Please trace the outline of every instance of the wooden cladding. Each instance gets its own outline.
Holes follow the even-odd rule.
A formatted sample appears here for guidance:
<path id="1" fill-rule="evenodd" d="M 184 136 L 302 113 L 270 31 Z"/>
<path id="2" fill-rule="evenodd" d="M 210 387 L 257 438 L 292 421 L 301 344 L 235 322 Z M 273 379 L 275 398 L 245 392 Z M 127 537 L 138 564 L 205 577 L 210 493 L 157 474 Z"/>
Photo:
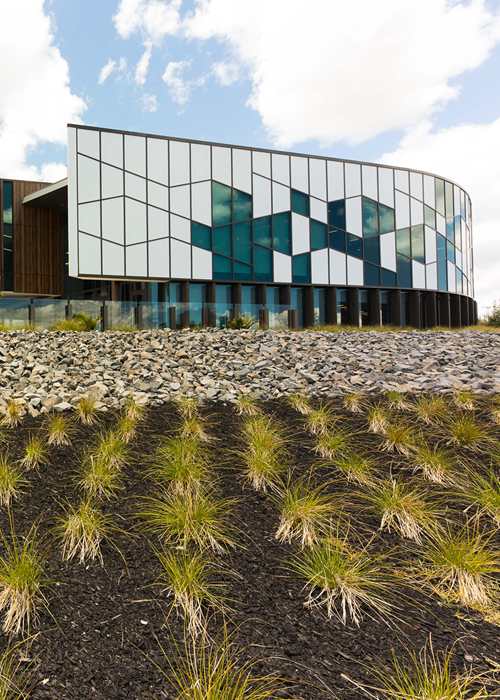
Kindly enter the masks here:
<path id="1" fill-rule="evenodd" d="M 24 197 L 48 186 L 48 183 L 40 183 L 24 181 L 13 181 L 13 241 L 14 271 L 14 293 L 63 295 L 64 250 L 63 231 L 63 213 L 49 209 L 22 204 Z"/>

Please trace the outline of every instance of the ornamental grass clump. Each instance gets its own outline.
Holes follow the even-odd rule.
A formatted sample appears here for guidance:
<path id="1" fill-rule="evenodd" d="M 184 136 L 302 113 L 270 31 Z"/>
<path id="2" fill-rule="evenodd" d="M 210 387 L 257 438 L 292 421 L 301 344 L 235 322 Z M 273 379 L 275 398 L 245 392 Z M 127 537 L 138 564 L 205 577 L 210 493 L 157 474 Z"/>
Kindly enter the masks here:
<path id="1" fill-rule="evenodd" d="M 386 452 L 401 454 L 405 456 L 409 456 L 416 446 L 417 442 L 417 436 L 412 427 L 399 421 L 388 423 L 385 429 L 384 439 L 381 445 L 381 449 Z"/>
<path id="2" fill-rule="evenodd" d="M 124 489 L 122 475 L 119 466 L 113 463 L 106 457 L 86 453 L 83 457 L 78 474 L 77 484 L 86 494 L 88 498 L 109 499 L 116 497 L 119 491 Z"/>
<path id="3" fill-rule="evenodd" d="M 202 442 L 209 442 L 213 440 L 212 436 L 207 431 L 207 419 L 196 414 L 190 417 L 186 416 L 184 417 L 178 431 L 181 438 L 198 440 Z"/>
<path id="4" fill-rule="evenodd" d="M 345 455 L 333 460 L 334 467 L 343 474 L 349 482 L 354 482 L 363 485 L 371 485 L 374 479 L 374 461 L 369 457 L 353 453 L 349 453 Z"/>
<path id="5" fill-rule="evenodd" d="M 385 392 L 385 397 L 387 401 L 389 408 L 397 410 L 404 411 L 410 410 L 411 406 L 406 397 L 405 393 L 394 389 Z"/>
<path id="6" fill-rule="evenodd" d="M 330 526 L 332 516 L 340 510 L 331 496 L 322 493 L 322 487 L 311 488 L 308 479 L 299 479 L 296 483 L 285 486 L 273 499 L 275 506 L 280 514 L 280 523 L 274 539 L 289 544 L 298 539 L 302 548 L 313 545 L 325 536 Z"/>
<path id="7" fill-rule="evenodd" d="M 246 444 L 239 452 L 239 456 L 243 464 L 245 479 L 251 484 L 254 489 L 265 491 L 269 488 L 274 488 L 277 481 L 287 470 L 285 448 L 285 441 L 282 435 L 282 427 L 269 418 L 262 415 L 248 418 L 243 425 L 243 432 Z"/>
<path id="8" fill-rule="evenodd" d="M 0 505 L 9 507 L 12 501 L 18 499 L 22 493 L 22 489 L 28 485 L 27 481 L 24 477 L 22 471 L 13 463 L 8 454 L 0 454 Z"/>
<path id="9" fill-rule="evenodd" d="M 157 552 L 162 571 L 156 582 L 169 596 L 174 598 L 173 606 L 184 616 L 187 632 L 192 638 L 197 637 L 203 630 L 207 621 L 206 617 L 208 609 L 217 610 L 225 610 L 224 598 L 221 594 L 224 586 L 214 580 L 215 568 L 209 558 L 196 552 L 171 550 L 167 552 Z"/>
<path id="10" fill-rule="evenodd" d="M 492 519 L 496 527 L 500 529 L 500 478 L 492 467 L 488 478 L 483 477 L 480 473 L 470 471 L 468 483 L 464 485 L 458 495 L 462 499 L 468 502 L 469 505 L 466 510 L 475 509 L 474 520 L 479 520 L 485 517 Z"/>
<path id="11" fill-rule="evenodd" d="M 75 412 L 78 420 L 82 423 L 88 425 L 94 425 L 98 420 L 97 398 L 93 396 L 85 396 L 80 398 L 76 406 Z"/>
<path id="12" fill-rule="evenodd" d="M 10 643 L 0 659 L 0 700 L 25 700 L 31 693 L 34 688 L 37 684 L 33 682 L 34 671 L 33 667 L 36 658 L 29 662 L 29 638 L 23 651 L 21 651 L 21 644 L 24 646 L 24 641 L 11 647 Z"/>
<path id="13" fill-rule="evenodd" d="M 285 400 L 292 408 L 303 415 L 308 415 L 312 409 L 309 397 L 302 393 L 298 392 L 287 395 Z"/>
<path id="14" fill-rule="evenodd" d="M 346 409 L 353 413 L 363 413 L 363 394 L 360 392 L 357 393 L 349 393 L 345 395 L 343 399 L 343 403 Z"/>
<path id="15" fill-rule="evenodd" d="M 462 410 L 474 411 L 477 407 L 474 393 L 472 389 L 464 389 L 454 393 L 453 398 L 454 403 Z"/>
<path id="16" fill-rule="evenodd" d="M 198 405 L 194 397 L 190 397 L 182 396 L 176 399 L 176 404 L 182 418 L 186 420 L 192 419 L 198 415 Z"/>
<path id="17" fill-rule="evenodd" d="M 436 528 L 436 520 L 441 513 L 437 506 L 427 501 L 427 495 L 426 491 L 410 483 L 406 483 L 399 479 L 391 478 L 382 482 L 374 482 L 369 489 L 359 495 L 367 506 L 369 511 L 381 519 L 379 529 L 390 532 L 394 530 L 402 537 L 420 542 L 424 532 Z"/>
<path id="18" fill-rule="evenodd" d="M 101 549 L 101 542 L 112 534 L 113 529 L 110 516 L 102 513 L 99 508 L 89 499 L 76 506 L 69 505 L 58 519 L 58 525 L 55 533 L 62 543 L 62 560 L 70 560 L 76 557 L 81 564 L 97 559 L 103 564 Z"/>
<path id="19" fill-rule="evenodd" d="M 422 395 L 418 397 L 413 405 L 413 409 L 418 418 L 428 425 L 435 425 L 443 422 L 450 412 L 443 396 L 439 395 L 432 395 L 428 396 Z"/>
<path id="20" fill-rule="evenodd" d="M 470 413 L 466 412 L 462 412 L 449 418 L 446 424 L 446 429 L 449 435 L 448 444 L 452 444 L 467 448 L 473 451 L 482 451 L 486 443 L 490 440 L 491 436 L 490 431 L 485 427 L 475 420 L 474 416 Z"/>
<path id="21" fill-rule="evenodd" d="M 125 404 L 125 412 L 128 417 L 135 421 L 141 420 L 145 417 L 146 411 L 146 407 L 142 404 L 135 401 L 134 397 L 130 395 L 127 398 Z"/>
<path id="22" fill-rule="evenodd" d="M 317 453 L 322 457 L 331 460 L 335 460 L 346 456 L 349 451 L 349 437 L 343 429 L 332 427 L 328 431 L 318 437 L 314 450 Z"/>
<path id="23" fill-rule="evenodd" d="M 368 423 L 369 431 L 376 434 L 385 435 L 389 422 L 389 416 L 387 410 L 379 404 L 370 407 L 368 413 L 367 419 Z"/>
<path id="24" fill-rule="evenodd" d="M 352 548 L 345 539 L 329 538 L 319 545 L 304 550 L 292 560 L 292 569 L 305 583 L 304 588 L 308 590 L 308 596 L 305 605 L 312 608 L 325 607 L 329 618 L 336 617 L 345 625 L 351 619 L 358 627 L 362 620 L 364 607 L 381 615 L 389 614 L 392 606 L 388 601 L 391 595 L 392 583 L 384 566 L 384 557 L 371 555 L 367 546 L 359 550 Z"/>
<path id="25" fill-rule="evenodd" d="M 0 423 L 4 426 L 10 428 L 15 427 L 21 423 L 22 408 L 19 402 L 10 396 L 7 400 L 5 408 L 5 412 Z"/>
<path id="26" fill-rule="evenodd" d="M 255 416 L 260 413 L 260 409 L 257 403 L 256 398 L 249 394 L 241 394 L 237 397 L 236 406 L 236 411 L 237 415 L 244 416 Z"/>
<path id="27" fill-rule="evenodd" d="M 137 429 L 137 420 L 133 418 L 125 412 L 119 418 L 116 425 L 116 431 L 122 440 L 126 443 L 130 442 L 136 435 Z"/>
<path id="28" fill-rule="evenodd" d="M 30 436 L 24 448 L 24 457 L 20 460 L 20 464 L 25 470 L 38 469 L 42 466 L 48 464 L 48 451 L 47 443 L 43 438 L 36 436 Z"/>
<path id="29" fill-rule="evenodd" d="M 322 404 L 317 408 L 311 409 L 307 415 L 306 413 L 306 426 L 310 433 L 318 437 L 326 434 L 330 429 L 336 419 L 332 408 L 329 407 Z"/>
<path id="30" fill-rule="evenodd" d="M 165 438 L 158 448 L 149 475 L 154 481 L 165 487 L 169 487 L 176 493 L 181 494 L 197 490 L 212 477 L 212 472 L 206 451 L 200 441 L 192 437 L 174 437 Z"/>
<path id="31" fill-rule="evenodd" d="M 182 493 L 164 492 L 160 498 L 151 498 L 147 499 L 145 508 L 139 515 L 143 520 L 147 529 L 154 533 L 162 540 L 167 543 L 185 548 L 192 545 L 201 551 L 209 549 L 215 552 L 222 553 L 237 546 L 234 537 L 234 526 L 228 522 L 235 503 L 234 499 L 222 499 L 212 490 L 199 490 L 194 492 Z"/>
<path id="32" fill-rule="evenodd" d="M 456 464 L 456 460 L 450 451 L 438 445 L 433 446 L 426 444 L 417 446 L 411 456 L 411 463 L 415 472 L 420 471 L 426 480 L 442 485 L 452 486 L 458 484 L 458 478 Z"/>
<path id="33" fill-rule="evenodd" d="M 48 444 L 58 446 L 66 446 L 71 444 L 71 440 L 75 430 L 67 418 L 60 413 L 52 413 L 48 418 L 45 424 L 45 428 L 48 434 Z"/>
<path id="34" fill-rule="evenodd" d="M 110 466 L 120 469 L 130 462 L 131 458 L 131 450 L 117 429 L 108 429 L 98 434 L 98 435 L 90 449 L 90 455 L 99 461 L 108 462 Z"/>
<path id="35" fill-rule="evenodd" d="M 498 550 L 490 545 L 493 534 L 486 535 L 481 533 L 477 525 L 472 526 L 468 523 L 458 530 L 450 525 L 426 539 L 420 550 L 421 568 L 417 575 L 447 601 L 456 602 L 469 607 L 489 608 L 498 602 L 498 582 L 497 577 L 500 572 L 500 556 Z"/>

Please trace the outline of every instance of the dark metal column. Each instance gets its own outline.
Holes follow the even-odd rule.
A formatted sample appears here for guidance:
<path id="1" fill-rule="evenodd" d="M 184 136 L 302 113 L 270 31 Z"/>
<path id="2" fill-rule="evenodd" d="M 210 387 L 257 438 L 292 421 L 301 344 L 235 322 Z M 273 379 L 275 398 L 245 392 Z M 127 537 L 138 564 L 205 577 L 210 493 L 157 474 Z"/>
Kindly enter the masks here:
<path id="1" fill-rule="evenodd" d="M 469 306 L 467 297 L 461 295 L 460 299 L 461 313 L 461 319 L 462 327 L 466 327 L 470 325 L 469 316 Z"/>
<path id="2" fill-rule="evenodd" d="M 180 291 L 181 303 L 185 304 L 189 304 L 189 282 L 185 281 L 180 284 Z M 188 328 L 190 324 L 189 306 L 181 315 L 181 328 Z"/>
<path id="3" fill-rule="evenodd" d="M 401 314 L 401 291 L 398 289 L 391 291 L 391 297 L 390 295 L 391 303 L 391 316 L 390 321 L 391 325 L 397 326 L 401 326 L 402 315 Z"/>
<path id="4" fill-rule="evenodd" d="M 380 298 L 380 289 L 371 289 L 369 292 L 369 321 L 370 325 L 374 325 L 378 326 L 381 325 Z"/>
<path id="5" fill-rule="evenodd" d="M 289 285 L 284 285 L 280 287 L 280 303 L 281 305 L 290 306 L 291 304 L 291 286 Z"/>
<path id="6" fill-rule="evenodd" d="M 214 327 L 216 326 L 216 311 L 215 307 L 216 299 L 216 284 L 213 282 L 209 282 L 206 287 L 207 303 L 210 305 L 208 311 L 208 318 L 207 322 L 209 326 Z"/>
<path id="7" fill-rule="evenodd" d="M 439 293 L 438 298 L 440 320 L 439 322 L 441 326 L 450 326 L 450 302 L 449 295 L 447 292 Z"/>
<path id="8" fill-rule="evenodd" d="M 414 328 L 421 329 L 420 299 L 420 291 L 409 291 L 409 321 L 410 325 Z"/>
<path id="9" fill-rule="evenodd" d="M 348 288 L 348 319 L 349 325 L 360 326 L 360 321 L 359 314 L 360 310 L 359 301 L 359 288 Z"/>
<path id="10" fill-rule="evenodd" d="M 233 319 L 237 318 L 241 316 L 241 312 L 242 294 L 241 283 L 236 283 L 232 285 L 233 291 L 232 290 L 233 296 L 233 307 L 231 311 L 231 316 Z"/>
<path id="11" fill-rule="evenodd" d="M 460 297 L 456 294 L 450 294 L 450 315 L 451 327 L 457 328 L 461 328 L 461 310 Z"/>
<path id="12" fill-rule="evenodd" d="M 266 290 L 267 290 L 266 284 L 257 284 L 256 287 L 256 296 L 257 304 L 263 306 L 265 306 L 267 302 L 267 294 Z"/>
<path id="13" fill-rule="evenodd" d="M 327 287 L 325 294 L 326 299 L 325 304 L 325 320 L 327 325 L 337 325 L 337 287 Z"/>
<path id="14" fill-rule="evenodd" d="M 431 328 L 437 326 L 437 295 L 435 291 L 427 291 L 425 294 L 426 311 L 427 321 L 427 327 Z"/>
<path id="15" fill-rule="evenodd" d="M 314 286 L 309 286 L 304 289 L 304 327 L 314 327 Z"/>

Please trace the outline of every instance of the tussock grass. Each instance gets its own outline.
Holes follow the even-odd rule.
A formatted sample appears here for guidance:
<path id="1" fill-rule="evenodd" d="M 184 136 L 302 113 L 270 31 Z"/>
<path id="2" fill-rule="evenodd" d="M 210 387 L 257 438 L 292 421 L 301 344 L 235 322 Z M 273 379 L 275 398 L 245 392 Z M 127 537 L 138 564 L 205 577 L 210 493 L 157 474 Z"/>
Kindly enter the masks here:
<path id="1" fill-rule="evenodd" d="M 397 410 L 404 411 L 410 410 L 411 404 L 407 400 L 406 394 L 395 389 L 385 391 L 385 397 L 387 401 L 389 408 Z"/>
<path id="2" fill-rule="evenodd" d="M 454 403 L 462 410 L 474 411 L 477 407 L 475 395 L 472 389 L 464 389 L 454 393 L 453 398 Z"/>
<path id="3" fill-rule="evenodd" d="M 336 416 L 333 409 L 323 404 L 322 404 L 317 408 L 312 408 L 306 415 L 306 426 L 309 432 L 318 437 L 325 435 L 330 429 L 336 419 Z"/>
<path id="4" fill-rule="evenodd" d="M 105 457 L 89 454 L 85 454 L 82 460 L 81 466 L 78 475 L 77 485 L 84 490 L 86 494 L 89 498 L 110 499 L 117 496 L 119 491 L 124 488 L 123 484 L 122 475 L 118 466 Z"/>
<path id="5" fill-rule="evenodd" d="M 127 397 L 125 404 L 125 412 L 127 416 L 131 419 L 135 421 L 139 421 L 144 419 L 147 411 L 146 407 L 142 404 L 135 401 L 134 397 L 131 395 Z"/>
<path id="6" fill-rule="evenodd" d="M 181 438 L 194 439 L 204 442 L 209 442 L 213 440 L 212 436 L 207 431 L 207 420 L 203 417 L 195 414 L 191 416 L 185 416 L 179 428 L 179 434 Z"/>
<path id="7" fill-rule="evenodd" d="M 285 401 L 295 410 L 303 415 L 308 415 L 312 408 L 311 403 L 309 398 L 306 394 L 299 392 L 287 395 Z"/>
<path id="8" fill-rule="evenodd" d="M 441 513 L 437 507 L 426 500 L 426 491 L 400 479 L 391 478 L 382 482 L 374 482 L 370 488 L 360 494 L 360 498 L 367 506 L 370 512 L 381 518 L 380 530 L 395 531 L 402 537 L 420 542 L 423 532 L 434 528 L 436 519 Z"/>
<path id="9" fill-rule="evenodd" d="M 175 492 L 181 494 L 197 490 L 210 479 L 212 473 L 206 452 L 199 441 L 192 437 L 180 437 L 174 436 L 163 440 L 156 452 L 153 468 L 149 472 L 150 477 L 163 486 L 168 486 Z"/>
<path id="10" fill-rule="evenodd" d="M 389 416 L 387 410 L 379 404 L 373 405 L 369 408 L 367 418 L 369 431 L 376 434 L 385 435 L 389 422 Z"/>
<path id="11" fill-rule="evenodd" d="M 332 515 L 338 511 L 338 506 L 330 496 L 322 493 L 322 487 L 312 488 L 308 479 L 299 479 L 296 483 L 287 485 L 272 499 L 280 514 L 280 522 L 275 537 L 278 541 L 290 543 L 294 540 L 300 541 L 301 547 L 312 546 L 325 536 L 329 528 Z"/>
<path id="12" fill-rule="evenodd" d="M 29 639 L 24 642 L 12 646 L 9 642 L 5 651 L 0 659 L 0 700 L 25 700 L 31 693 L 34 688 L 33 679 L 34 671 L 33 666 L 35 659 L 26 664 L 29 654 Z M 20 650 L 22 644 L 24 649 Z"/>
<path id="13" fill-rule="evenodd" d="M 203 630 L 207 622 L 206 615 L 207 608 L 218 610 L 225 610 L 224 599 L 222 595 L 223 585 L 214 581 L 214 574 L 215 570 L 210 560 L 196 552 L 170 550 L 166 552 L 156 552 L 163 571 L 155 582 L 170 596 L 174 598 L 174 605 L 184 617 L 188 634 L 192 637 L 197 637 Z"/>
<path id="14" fill-rule="evenodd" d="M 48 445 L 66 446 L 71 444 L 71 439 L 75 431 L 74 427 L 65 416 L 60 413 L 53 413 L 49 415 L 45 424 L 45 428 L 48 434 Z"/>
<path id="15" fill-rule="evenodd" d="M 257 403 L 257 399 L 250 394 L 241 394 L 237 397 L 236 406 L 236 413 L 241 416 L 255 416 L 260 413 L 260 409 Z"/>
<path id="16" fill-rule="evenodd" d="M 314 451 L 324 458 L 331 460 L 335 460 L 346 456 L 349 451 L 349 436 L 345 431 L 339 428 L 332 427 L 325 433 L 320 435 L 317 440 Z"/>
<path id="17" fill-rule="evenodd" d="M 109 429 L 99 433 L 93 443 L 90 449 L 90 455 L 99 462 L 108 462 L 110 466 L 119 469 L 130 463 L 131 457 L 131 451 L 129 447 L 118 430 L 114 429 Z"/>
<path id="18" fill-rule="evenodd" d="M 185 420 L 189 420 L 196 417 L 198 414 L 198 405 L 195 398 L 193 397 L 180 396 L 180 397 L 176 399 L 176 404 L 181 416 Z"/>
<path id="19" fill-rule="evenodd" d="M 145 508 L 139 515 L 143 520 L 147 528 L 165 542 L 185 548 L 192 544 L 201 551 L 208 549 L 220 553 L 227 551 L 227 549 L 236 547 L 236 542 L 234 538 L 234 526 L 228 522 L 235 503 L 234 499 L 221 499 L 212 491 L 199 491 L 181 494 L 175 493 L 165 493 L 159 498 L 151 498 L 147 499 Z"/>
<path id="20" fill-rule="evenodd" d="M 417 446 L 411 456 L 411 463 L 415 471 L 421 471 L 425 479 L 438 484 L 451 486 L 457 484 L 459 479 L 456 467 L 456 460 L 450 451 L 438 445 L 433 446 L 426 444 Z"/>
<path id="21" fill-rule="evenodd" d="M 384 569 L 382 556 L 370 555 L 367 546 L 359 550 L 351 548 L 346 539 L 329 538 L 320 545 L 304 550 L 293 559 L 292 570 L 305 582 L 304 588 L 309 591 L 305 606 L 310 607 L 325 607 L 329 618 L 336 617 L 345 625 L 349 619 L 359 626 L 363 616 L 363 608 L 367 608 L 382 615 L 390 613 L 391 607 L 389 600 L 392 587 L 388 575 Z"/>
<path id="22" fill-rule="evenodd" d="M 489 478 L 485 478 L 480 474 L 471 470 L 468 475 L 469 482 L 464 485 L 459 493 L 459 497 L 466 500 L 470 504 L 466 510 L 473 508 L 477 509 L 473 520 L 479 520 L 484 517 L 488 517 L 492 519 L 496 527 L 500 527 L 500 478 L 492 467 L 490 471 Z"/>
<path id="23" fill-rule="evenodd" d="M 363 401 L 363 395 L 360 391 L 356 393 L 349 393 L 344 396 L 343 401 L 345 408 L 349 411 L 353 413 L 362 413 L 364 408 Z"/>
<path id="24" fill-rule="evenodd" d="M 24 477 L 21 470 L 12 462 L 8 454 L 0 453 L 0 505 L 9 507 L 12 501 L 17 499 L 21 496 L 23 487 L 27 487 L 28 483 Z"/>
<path id="25" fill-rule="evenodd" d="M 270 418 L 260 415 L 261 416 L 250 417 L 243 423 L 243 432 L 246 444 L 240 451 L 239 455 L 244 467 L 244 476 L 254 489 L 265 491 L 269 488 L 274 488 L 277 481 L 287 470 L 285 448 L 285 441 L 282 427 Z"/>
<path id="26" fill-rule="evenodd" d="M 82 423 L 88 425 L 94 425 L 98 419 L 97 398 L 93 396 L 82 396 L 79 400 L 76 406 L 75 411 L 78 420 Z"/>
<path id="27" fill-rule="evenodd" d="M 420 559 L 422 563 L 421 576 L 446 600 L 459 603 L 465 606 L 489 608 L 497 599 L 498 582 L 494 579 L 500 571 L 500 557 L 498 551 L 491 546 L 492 535 L 483 535 L 478 528 L 467 523 L 460 530 L 449 525 L 443 530 L 426 539 L 420 550 Z"/>
<path id="28" fill-rule="evenodd" d="M 369 485 L 373 483 L 374 477 L 373 471 L 374 467 L 374 461 L 369 457 L 352 453 L 351 453 L 333 460 L 334 466 L 346 477 L 348 481 L 364 485 Z"/>
<path id="29" fill-rule="evenodd" d="M 449 414 L 449 410 L 444 397 L 441 395 L 432 395 L 428 396 L 422 395 L 418 397 L 413 405 L 413 409 L 419 419 L 428 425 L 433 425 L 442 423 Z"/>
<path id="30" fill-rule="evenodd" d="M 467 412 L 461 412 L 458 414 L 450 417 L 445 425 L 449 436 L 448 444 L 453 444 L 468 448 L 473 451 L 481 451 L 486 443 L 488 442 L 491 436 L 490 431 L 484 426 L 477 422 L 472 414 Z"/>
<path id="31" fill-rule="evenodd" d="M 48 463 L 48 450 L 46 441 L 42 438 L 37 436 L 30 436 L 24 448 L 24 456 L 20 461 L 20 465 L 27 470 L 36 469 Z"/>
<path id="32" fill-rule="evenodd" d="M 15 399 L 10 396 L 7 400 L 5 408 L 5 412 L 1 420 L 1 424 L 6 427 L 10 428 L 15 427 L 21 423 L 22 409 L 21 404 Z"/>
<path id="33" fill-rule="evenodd" d="M 128 413 L 123 413 L 118 419 L 116 426 L 116 431 L 122 440 L 126 443 L 130 442 L 135 436 L 137 431 L 137 419 L 132 418 Z"/>
<path id="34" fill-rule="evenodd" d="M 417 443 L 417 435 L 414 430 L 414 428 L 399 421 L 390 422 L 386 425 L 385 430 L 384 439 L 381 445 L 382 450 L 392 453 L 396 453 L 409 456 L 414 449 Z"/>
<path id="35" fill-rule="evenodd" d="M 102 565 L 101 541 L 110 536 L 112 528 L 110 516 L 102 513 L 99 508 L 90 499 L 75 506 L 69 505 L 58 519 L 56 534 L 62 541 L 62 560 L 70 560 L 76 557 L 82 565 L 87 560 L 98 559 Z"/>

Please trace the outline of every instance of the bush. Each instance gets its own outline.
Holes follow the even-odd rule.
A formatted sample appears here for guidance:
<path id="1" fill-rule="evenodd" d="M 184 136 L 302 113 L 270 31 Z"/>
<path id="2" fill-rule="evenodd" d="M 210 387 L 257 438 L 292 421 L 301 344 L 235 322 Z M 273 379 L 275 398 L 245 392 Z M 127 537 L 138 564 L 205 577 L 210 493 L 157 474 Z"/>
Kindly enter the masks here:
<path id="1" fill-rule="evenodd" d="M 251 317 L 247 315 L 242 316 L 244 317 L 237 317 L 232 320 L 227 322 L 227 328 L 234 329 L 248 329 L 252 327 L 256 322 L 255 317 Z"/>
<path id="2" fill-rule="evenodd" d="M 486 325 L 494 327 L 500 327 L 500 305 L 497 301 L 493 301 L 492 313 L 487 316 L 484 321 Z"/>

